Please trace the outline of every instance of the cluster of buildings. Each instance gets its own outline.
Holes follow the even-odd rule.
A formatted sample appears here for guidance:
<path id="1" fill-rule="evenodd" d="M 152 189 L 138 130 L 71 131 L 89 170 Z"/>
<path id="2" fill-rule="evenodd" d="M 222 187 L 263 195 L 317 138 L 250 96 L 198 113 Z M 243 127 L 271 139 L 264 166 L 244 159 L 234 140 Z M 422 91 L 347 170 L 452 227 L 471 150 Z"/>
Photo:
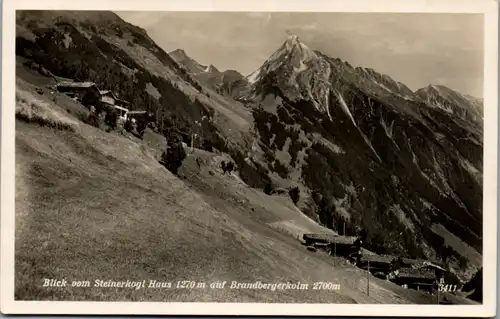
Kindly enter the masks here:
<path id="1" fill-rule="evenodd" d="M 431 293 L 433 293 L 445 284 L 445 278 L 448 271 L 442 267 L 429 261 L 413 259 L 398 256 L 388 255 L 380 255 L 363 248 L 362 242 L 361 238 L 354 236 L 342 236 L 326 234 L 303 234 L 303 240 L 306 246 L 327 250 L 332 256 L 344 257 L 360 268 L 368 271 L 379 278 L 388 280 L 403 287 Z"/>
<path id="2" fill-rule="evenodd" d="M 75 82 L 69 79 L 60 80 L 60 78 L 56 86 L 57 90 L 71 97 L 81 101 L 85 100 L 94 101 L 99 101 L 104 104 L 117 110 L 120 120 L 126 121 L 130 117 L 141 114 L 146 114 L 146 111 L 130 111 L 130 102 L 118 98 L 116 94 L 109 90 L 100 90 L 94 82 Z"/>

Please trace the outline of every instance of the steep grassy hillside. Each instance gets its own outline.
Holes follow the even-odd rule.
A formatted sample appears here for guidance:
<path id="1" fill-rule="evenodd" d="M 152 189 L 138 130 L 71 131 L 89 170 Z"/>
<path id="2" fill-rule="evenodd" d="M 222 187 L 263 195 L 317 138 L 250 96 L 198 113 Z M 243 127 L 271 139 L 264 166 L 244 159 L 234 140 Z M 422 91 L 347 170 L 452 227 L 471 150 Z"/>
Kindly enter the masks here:
<path id="1" fill-rule="evenodd" d="M 18 77 L 16 112 L 23 115 L 30 109 L 31 118 L 19 114 L 16 123 L 16 260 L 15 297 L 19 300 L 82 300 L 282 302 L 349 303 L 435 303 L 433 297 L 370 277 L 370 295 L 366 294 L 366 272 L 341 262 L 321 253 L 311 253 L 294 238 L 293 231 L 318 231 L 322 228 L 297 211 L 289 199 L 266 195 L 245 185 L 236 175 L 224 176 L 216 169 L 223 156 L 201 151 L 189 154 L 182 168 L 183 181 L 170 173 L 155 160 L 158 144 L 152 136 L 147 140 L 133 141 L 117 133 L 108 133 L 85 124 L 77 119 L 75 110 L 85 108 L 60 94 L 45 89 L 39 95 L 35 86 Z M 149 289 L 143 290 L 108 288 L 41 288 L 43 278 L 65 278 L 69 280 L 154 280 L 163 281 L 192 280 L 210 282 L 236 280 L 240 282 L 260 281 L 273 283 L 284 281 L 308 283 L 326 281 L 340 284 L 340 290 L 332 291 L 205 289 Z M 196 156 L 204 163 L 197 169 Z"/>
<path id="2" fill-rule="evenodd" d="M 145 31 L 124 21 L 112 12 L 74 11 L 19 11 L 17 17 L 16 54 L 40 64 L 55 75 L 82 81 L 93 81 L 102 89 L 110 89 L 117 93 L 119 97 L 131 102 L 131 109 L 147 110 L 156 115 L 157 126 L 161 128 L 175 128 L 188 143 L 192 133 L 197 133 L 215 147 L 221 149 L 229 145 L 244 145 L 249 142 L 248 132 L 252 125 L 246 120 L 252 117 L 233 110 L 235 102 L 229 103 L 215 92 L 208 92 L 149 38 Z M 199 140 L 200 146 L 205 141 Z"/>

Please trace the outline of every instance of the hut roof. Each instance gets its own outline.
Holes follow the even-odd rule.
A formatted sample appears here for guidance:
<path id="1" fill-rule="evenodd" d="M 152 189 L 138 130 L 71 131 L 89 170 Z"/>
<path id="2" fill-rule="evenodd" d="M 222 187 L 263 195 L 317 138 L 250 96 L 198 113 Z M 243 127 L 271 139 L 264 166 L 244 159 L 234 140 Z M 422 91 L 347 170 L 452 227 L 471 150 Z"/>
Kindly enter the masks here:
<path id="1" fill-rule="evenodd" d="M 53 77 L 57 83 L 65 82 L 69 83 L 74 82 L 72 79 L 68 78 L 60 77 L 61 76 L 56 76 L 54 75 Z"/>
<path id="2" fill-rule="evenodd" d="M 330 242 L 335 236 L 331 234 L 322 234 L 310 233 L 308 234 L 304 234 L 303 237 L 304 240 L 323 241 L 326 242 Z"/>
<path id="3" fill-rule="evenodd" d="M 361 247 L 360 250 L 360 254 L 363 255 L 376 255 L 376 253 L 369 250 L 363 247 Z"/>
<path id="4" fill-rule="evenodd" d="M 101 90 L 99 91 L 100 95 L 110 95 L 114 100 L 119 101 L 123 101 L 119 99 L 113 91 L 109 90 Z"/>
<path id="5" fill-rule="evenodd" d="M 412 259 L 404 257 L 399 257 L 399 259 L 398 259 L 401 263 L 403 267 L 422 268 L 422 267 L 429 268 L 437 269 L 443 271 L 445 271 L 445 269 L 437 264 L 430 261 L 424 260 Z"/>
<path id="6" fill-rule="evenodd" d="M 93 82 L 61 82 L 56 85 L 59 87 L 78 88 L 89 88 L 97 85 Z"/>
<path id="7" fill-rule="evenodd" d="M 117 102 L 128 105 L 129 104 L 130 104 L 129 102 L 118 98 L 116 94 L 113 91 L 109 90 L 101 90 L 99 91 L 100 95 L 111 95 L 113 99 Z"/>
<path id="8" fill-rule="evenodd" d="M 424 261 L 422 266 L 424 267 L 437 269 L 442 271 L 446 271 L 447 270 L 442 267 L 436 264 L 429 261 Z"/>
<path id="9" fill-rule="evenodd" d="M 368 261 L 372 263 L 372 262 L 379 263 L 385 263 L 389 264 L 397 257 L 389 255 L 384 255 L 370 254 L 368 255 L 361 255 L 360 260 L 362 262 L 368 262 Z"/>
<path id="10" fill-rule="evenodd" d="M 114 108 L 122 110 L 127 112 L 128 115 L 129 110 L 125 108 L 115 105 L 111 106 L 114 107 Z"/>
<path id="11" fill-rule="evenodd" d="M 115 98 L 116 102 L 119 102 L 127 105 L 130 104 L 129 102 L 118 98 Z"/>
<path id="12" fill-rule="evenodd" d="M 426 279 L 434 279 L 435 277 L 435 273 L 431 270 L 420 268 L 415 269 L 417 268 L 404 267 L 406 268 L 401 268 L 396 271 L 396 276 L 400 278 L 412 278 L 419 279 L 417 278 Z"/>
<path id="13" fill-rule="evenodd" d="M 331 239 L 330 244 L 353 245 L 358 239 L 358 237 L 354 236 L 337 236 L 332 238 Z"/>
<path id="14" fill-rule="evenodd" d="M 130 115 L 141 114 L 145 114 L 148 112 L 146 111 L 141 111 L 135 110 L 137 111 L 129 111 L 128 114 Z"/>
<path id="15" fill-rule="evenodd" d="M 323 242 L 330 244 L 347 244 L 347 245 L 351 244 L 351 245 L 355 243 L 358 238 L 359 237 L 353 236 L 344 236 L 329 234 L 304 234 L 303 237 L 304 240 L 318 241 Z"/>

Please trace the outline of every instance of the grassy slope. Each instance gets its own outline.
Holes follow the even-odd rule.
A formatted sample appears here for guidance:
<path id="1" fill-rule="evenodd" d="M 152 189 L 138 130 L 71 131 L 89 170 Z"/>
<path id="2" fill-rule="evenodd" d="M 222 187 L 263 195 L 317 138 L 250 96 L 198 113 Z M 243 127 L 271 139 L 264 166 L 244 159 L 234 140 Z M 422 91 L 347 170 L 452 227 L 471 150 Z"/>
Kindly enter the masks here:
<path id="1" fill-rule="evenodd" d="M 195 149 L 193 153 L 188 152 L 188 156 L 184 161 L 180 173 L 183 179 L 209 203 L 216 209 L 236 218 L 238 222 L 264 236 L 269 236 L 280 241 L 279 251 L 286 252 L 287 257 L 292 257 L 288 262 L 295 264 L 298 260 L 301 265 L 309 263 L 309 258 L 314 259 L 313 264 L 307 266 L 319 270 L 325 281 L 337 281 L 341 284 L 345 292 L 351 296 L 351 289 L 356 293 L 355 301 L 362 303 L 369 299 L 356 299 L 361 297 L 370 298 L 365 294 L 367 283 L 366 272 L 359 269 L 347 263 L 345 259 L 339 258 L 333 258 L 321 252 L 315 253 L 306 252 L 307 257 L 303 256 L 304 246 L 298 247 L 294 238 L 299 240 L 303 233 L 311 232 L 324 233 L 334 233 L 334 231 L 317 224 L 295 207 L 288 196 L 269 196 L 258 190 L 250 188 L 242 182 L 237 173 L 223 175 L 220 166 L 220 161 L 230 159 L 223 155 L 218 155 Z M 370 297 L 385 303 L 436 303 L 436 298 L 397 286 L 388 281 L 380 280 L 370 275 Z M 474 302 L 464 298 L 447 293 L 440 293 L 440 301 L 444 296 L 456 304 L 474 304 Z M 323 270 L 323 263 L 327 263 L 332 269 Z M 196 162 L 196 158 L 202 164 L 199 168 Z"/>
<path id="2" fill-rule="evenodd" d="M 76 121 L 75 132 L 57 130 L 16 119 L 16 299 L 122 300 L 179 301 L 221 301 L 377 303 L 433 303 L 432 298 L 373 278 L 370 296 L 365 295 L 365 273 L 348 265 L 333 267 L 331 258 L 320 253 L 310 253 L 292 237 L 268 225 L 282 220 L 289 213 L 295 216 L 288 221 L 303 228 L 307 224 L 289 203 L 278 209 L 287 199 L 275 199 L 245 188 L 237 180 L 215 174 L 212 180 L 200 173 L 201 183 L 187 183 L 173 176 L 156 162 L 154 148 L 119 135 L 107 133 Z M 131 280 L 154 279 L 163 281 L 188 280 L 208 281 L 225 280 L 278 282 L 287 281 L 309 283 L 316 281 L 329 281 L 342 284 L 339 292 L 312 291 L 226 290 L 201 290 L 150 289 L 142 290 L 90 288 L 46 289 L 41 287 L 43 278 L 65 278 L 71 280 L 89 280 L 100 279 Z M 50 94 L 38 95 L 30 83 L 17 79 L 18 92 L 44 102 L 61 118 L 77 119 L 67 109 L 75 111 L 79 105 L 57 93 L 57 105 L 52 102 Z M 245 205 L 229 205 L 230 198 L 199 191 L 203 184 L 226 195 L 230 190 L 251 203 Z M 252 207 L 259 212 L 252 216 Z M 185 170 L 189 172 L 189 158 Z"/>

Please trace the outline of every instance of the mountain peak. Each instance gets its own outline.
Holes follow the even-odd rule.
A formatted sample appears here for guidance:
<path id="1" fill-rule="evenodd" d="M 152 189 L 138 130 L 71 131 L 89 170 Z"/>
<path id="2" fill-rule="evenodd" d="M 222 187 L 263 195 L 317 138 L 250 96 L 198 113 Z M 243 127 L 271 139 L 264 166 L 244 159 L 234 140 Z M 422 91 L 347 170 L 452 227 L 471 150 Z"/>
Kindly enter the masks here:
<path id="1" fill-rule="evenodd" d="M 294 73 L 297 74 L 302 72 L 308 69 L 308 64 L 317 58 L 317 56 L 315 52 L 300 41 L 297 35 L 290 34 L 284 42 L 265 62 L 262 66 L 247 77 L 248 82 L 252 84 L 256 82 L 258 79 L 263 77 L 271 72 L 283 67 L 291 67 Z"/>
<path id="2" fill-rule="evenodd" d="M 297 35 L 293 35 L 293 34 L 288 36 L 285 42 L 287 47 L 292 48 L 290 47 L 296 46 L 300 46 L 301 42 L 300 43 L 299 38 Z"/>
<path id="3" fill-rule="evenodd" d="M 220 71 L 212 64 L 211 64 L 206 68 L 205 72 L 216 73 L 220 73 Z"/>
<path id="4" fill-rule="evenodd" d="M 426 89 L 428 90 L 432 90 L 439 91 L 443 89 L 448 89 L 447 87 L 442 85 L 441 85 L 432 84 L 428 85 Z"/>
<path id="5" fill-rule="evenodd" d="M 465 95 L 446 86 L 431 84 L 416 91 L 416 95 L 423 101 L 435 108 L 439 108 L 445 111 L 476 122 L 482 121 L 482 103 L 479 99 L 470 98 Z"/>
<path id="6" fill-rule="evenodd" d="M 423 92 L 430 93 L 434 92 L 434 94 L 444 95 L 445 96 L 451 93 L 451 92 L 455 92 L 453 90 L 443 85 L 431 84 L 429 84 L 429 85 L 416 91 L 417 94 L 423 94 Z"/>
<path id="7" fill-rule="evenodd" d="M 284 44 L 284 46 L 289 53 L 300 52 L 301 54 L 304 53 L 308 56 L 315 56 L 314 52 L 302 42 L 300 40 L 298 36 L 292 34 L 287 37 L 287 38 Z"/>
<path id="8" fill-rule="evenodd" d="M 189 58 L 186 53 L 183 49 L 177 49 L 175 50 L 170 52 L 169 55 L 175 59 L 184 60 Z"/>

